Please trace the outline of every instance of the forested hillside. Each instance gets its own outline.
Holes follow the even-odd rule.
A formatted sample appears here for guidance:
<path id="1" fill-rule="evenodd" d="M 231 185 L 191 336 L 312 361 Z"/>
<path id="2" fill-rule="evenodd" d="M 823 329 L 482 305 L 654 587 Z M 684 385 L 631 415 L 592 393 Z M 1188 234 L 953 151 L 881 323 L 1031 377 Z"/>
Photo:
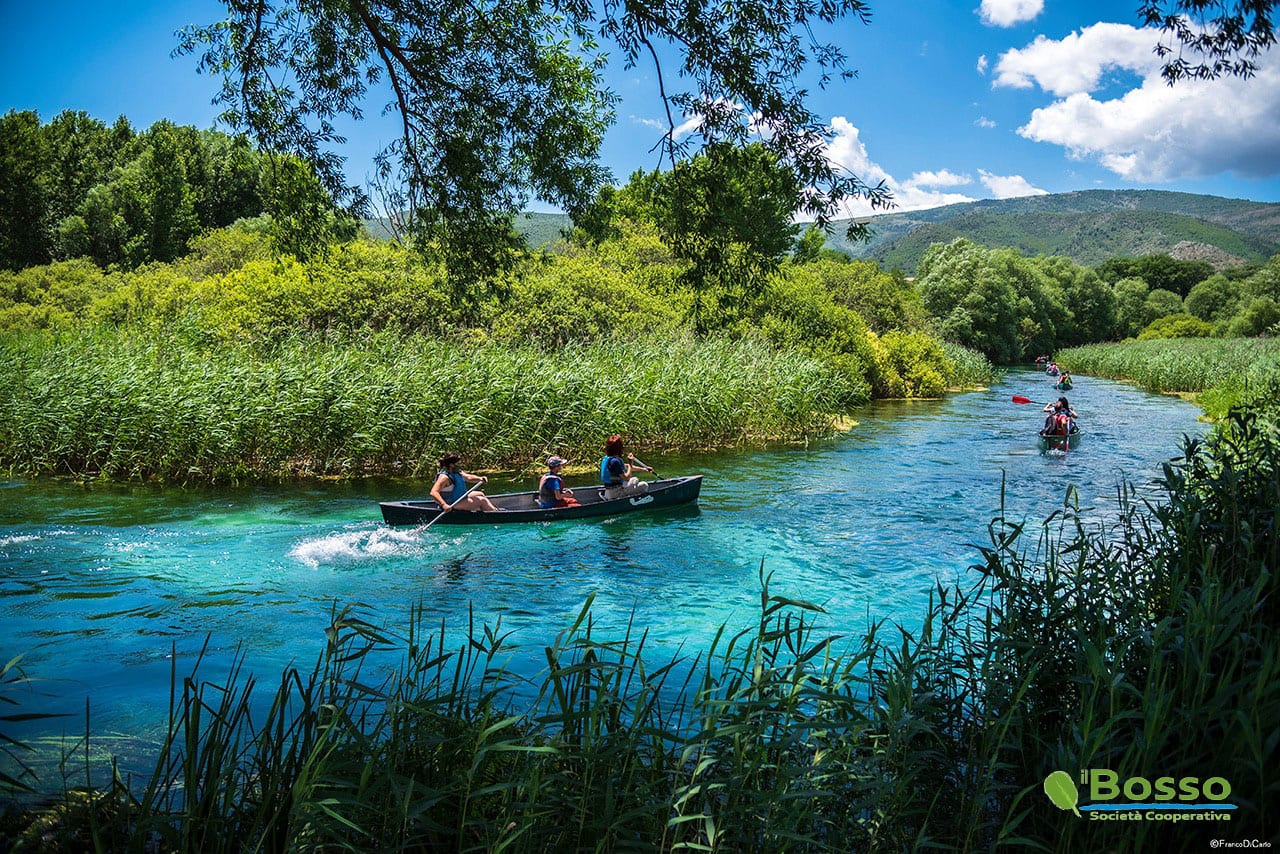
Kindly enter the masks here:
<path id="1" fill-rule="evenodd" d="M 841 225 L 827 240 L 830 247 L 914 274 L 927 247 L 962 237 L 989 248 L 1012 247 L 1026 254 L 1064 255 L 1081 264 L 1096 265 L 1109 257 L 1166 254 L 1185 260 L 1206 260 L 1220 269 L 1248 262 L 1260 262 L 1280 250 L 1280 205 L 1212 196 L 1149 190 L 1094 190 L 1001 200 L 988 200 L 916 211 L 882 214 L 871 219 L 872 239 L 865 244 L 846 241 Z"/>

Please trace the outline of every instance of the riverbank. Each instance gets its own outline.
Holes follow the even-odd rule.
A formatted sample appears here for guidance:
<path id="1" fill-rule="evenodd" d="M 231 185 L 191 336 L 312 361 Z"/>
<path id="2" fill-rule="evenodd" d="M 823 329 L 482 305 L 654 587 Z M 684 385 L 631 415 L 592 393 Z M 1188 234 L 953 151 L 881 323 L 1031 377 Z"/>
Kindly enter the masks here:
<path id="1" fill-rule="evenodd" d="M 1071 348 L 1056 355 L 1059 364 L 1071 372 L 1132 382 L 1146 390 L 1183 396 L 1200 406 L 1211 420 L 1222 420 L 1233 406 L 1256 404 L 1280 399 L 1280 338 L 1193 338 L 1135 340 Z"/>
<path id="2" fill-rule="evenodd" d="M 604 341 L 549 350 L 492 343 L 470 345 L 418 335 L 385 333 L 303 336 L 258 343 L 212 340 L 175 333 L 105 328 L 96 332 L 54 333 L 32 331 L 0 335 L 0 465 L 19 476 L 53 475 L 176 483 L 265 482 L 309 477 L 430 476 L 443 452 L 458 451 L 472 470 L 528 471 L 554 452 L 577 460 L 596 456 L 604 437 L 621 432 L 633 447 L 655 450 L 693 450 L 769 442 L 802 442 L 834 433 L 837 414 L 868 399 L 868 388 L 814 355 L 753 340 L 676 338 Z"/>

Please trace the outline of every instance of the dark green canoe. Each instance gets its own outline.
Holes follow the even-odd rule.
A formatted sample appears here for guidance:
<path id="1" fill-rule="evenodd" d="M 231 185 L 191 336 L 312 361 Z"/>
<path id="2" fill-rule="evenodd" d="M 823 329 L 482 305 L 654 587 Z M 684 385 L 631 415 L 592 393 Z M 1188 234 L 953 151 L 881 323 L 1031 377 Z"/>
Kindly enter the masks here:
<path id="1" fill-rule="evenodd" d="M 1042 432 L 1038 434 L 1040 444 L 1042 448 L 1047 450 L 1075 448 L 1079 443 L 1081 432 L 1077 431 L 1065 436 L 1061 435 L 1048 435 Z"/>
<path id="2" fill-rule="evenodd" d="M 420 525 L 437 520 L 440 525 L 483 524 L 555 521 L 610 516 L 637 511 L 677 506 L 695 501 L 699 496 L 703 475 L 651 480 L 646 492 L 606 500 L 600 486 L 573 487 L 573 495 L 580 502 L 580 506 L 543 509 L 539 507 L 537 492 L 512 493 L 488 496 L 499 511 L 453 511 L 441 515 L 441 507 L 433 500 L 388 501 L 380 503 L 384 521 L 391 525 Z"/>

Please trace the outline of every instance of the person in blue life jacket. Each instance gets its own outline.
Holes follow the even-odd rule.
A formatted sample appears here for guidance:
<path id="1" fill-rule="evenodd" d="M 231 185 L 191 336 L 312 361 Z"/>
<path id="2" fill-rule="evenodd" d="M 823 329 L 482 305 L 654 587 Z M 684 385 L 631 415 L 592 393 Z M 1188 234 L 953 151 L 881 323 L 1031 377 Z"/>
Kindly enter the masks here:
<path id="1" fill-rule="evenodd" d="M 620 435 L 615 434 L 608 438 L 605 445 L 605 456 L 601 459 L 600 474 L 606 500 L 611 500 L 627 495 L 647 494 L 649 484 L 636 478 L 633 473 L 638 470 L 652 473 L 653 469 L 637 462 L 632 454 L 624 452 L 623 440 Z"/>
<path id="2" fill-rule="evenodd" d="M 1045 405 L 1043 411 L 1048 413 L 1041 434 L 1048 436 L 1062 436 L 1069 435 L 1078 431 L 1076 420 L 1078 416 L 1076 412 L 1070 405 L 1066 396 L 1061 396 L 1057 401 Z"/>
<path id="3" fill-rule="evenodd" d="M 439 472 L 430 492 L 431 497 L 447 512 L 453 510 L 484 511 L 500 511 L 483 492 L 476 490 L 468 491 L 472 484 L 480 484 L 487 483 L 487 478 L 463 471 L 460 466 L 461 457 L 457 453 L 449 452 L 439 459 Z"/>
<path id="4" fill-rule="evenodd" d="M 551 455 L 547 461 L 548 472 L 542 475 L 539 484 L 538 493 L 539 507 L 544 509 L 579 506 L 579 502 L 573 496 L 573 491 L 564 486 L 561 470 L 567 461 L 556 455 Z"/>

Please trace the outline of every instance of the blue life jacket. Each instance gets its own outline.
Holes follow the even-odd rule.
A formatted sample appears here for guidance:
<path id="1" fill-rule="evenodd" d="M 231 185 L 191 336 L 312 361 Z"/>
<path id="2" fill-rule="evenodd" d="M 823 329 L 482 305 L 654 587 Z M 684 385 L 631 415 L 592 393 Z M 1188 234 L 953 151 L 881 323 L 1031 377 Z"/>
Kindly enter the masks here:
<path id="1" fill-rule="evenodd" d="M 624 481 L 623 476 L 625 472 L 626 464 L 620 457 L 606 455 L 602 460 L 600 468 L 601 483 L 605 486 L 612 486 L 621 485 Z"/>
<path id="2" fill-rule="evenodd" d="M 555 493 L 563 489 L 563 484 L 561 476 L 548 472 L 541 477 L 538 493 L 540 507 L 544 509 L 556 506 L 557 499 Z"/>
<path id="3" fill-rule="evenodd" d="M 460 498 L 467 492 L 468 486 L 466 480 L 460 472 L 450 472 L 446 470 L 440 470 L 438 474 L 444 474 L 451 480 L 452 484 L 448 489 L 442 488 L 440 493 L 447 498 L 452 496 L 450 503 L 456 502 Z"/>

